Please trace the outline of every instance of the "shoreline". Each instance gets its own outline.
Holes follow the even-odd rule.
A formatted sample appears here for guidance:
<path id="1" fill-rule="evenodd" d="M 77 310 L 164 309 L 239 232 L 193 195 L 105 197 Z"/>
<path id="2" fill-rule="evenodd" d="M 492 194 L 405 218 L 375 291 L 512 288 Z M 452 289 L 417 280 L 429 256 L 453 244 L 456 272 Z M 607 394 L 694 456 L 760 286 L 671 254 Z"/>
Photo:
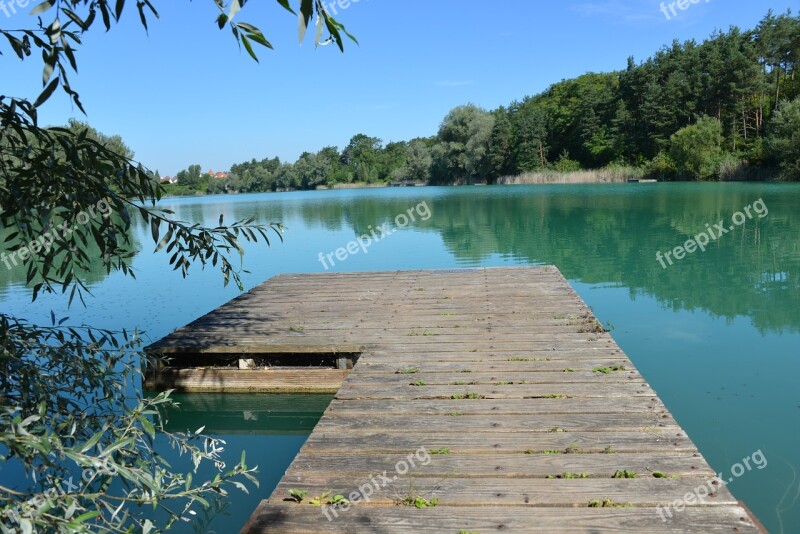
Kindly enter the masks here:
<path id="1" fill-rule="evenodd" d="M 495 183 L 481 182 L 445 184 L 427 183 L 429 184 L 418 183 L 411 185 L 395 185 L 391 182 L 334 184 L 330 186 L 318 186 L 313 189 L 280 189 L 276 191 L 265 191 L 214 193 L 197 192 L 182 194 L 167 192 L 161 198 L 179 198 L 201 196 L 221 196 L 245 194 L 276 193 L 307 191 L 321 191 L 404 188 L 415 187 L 447 187 L 537 185 L 575 185 L 598 184 L 647 183 L 685 183 L 689 182 L 706 183 L 788 183 L 777 179 L 778 174 L 767 171 L 768 179 L 749 179 L 745 176 L 740 179 L 705 181 L 691 180 L 669 180 L 653 178 L 645 174 L 643 170 L 630 167 L 615 169 L 604 169 L 563 172 L 559 171 L 542 171 L 513 176 L 499 177 Z"/>

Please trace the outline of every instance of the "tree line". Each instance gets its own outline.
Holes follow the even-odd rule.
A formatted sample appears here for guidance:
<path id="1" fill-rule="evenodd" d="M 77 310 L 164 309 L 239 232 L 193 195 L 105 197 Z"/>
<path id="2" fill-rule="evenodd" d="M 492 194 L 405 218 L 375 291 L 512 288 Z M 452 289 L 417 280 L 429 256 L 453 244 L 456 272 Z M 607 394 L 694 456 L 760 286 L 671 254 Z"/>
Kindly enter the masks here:
<path id="1" fill-rule="evenodd" d="M 344 184 L 409 180 L 437 184 L 494 183 L 501 177 L 548 170 L 564 172 L 618 166 L 632 167 L 655 179 L 722 180 L 775 178 L 800 181 L 800 106 L 795 68 L 800 54 L 800 17 L 788 12 L 776 16 L 771 10 L 754 29 L 744 31 L 736 27 L 716 32 L 703 41 L 672 42 L 641 63 L 629 57 L 626 69 L 607 73 L 590 73 L 554 84 L 545 91 L 490 111 L 469 103 L 449 111 L 435 136 L 383 144 L 383 140 L 363 134 L 354 135 L 343 151 L 331 145 L 316 152 L 304 152 L 294 164 L 270 157 L 234 165 L 227 179 L 213 179 L 194 166 L 178 174 L 178 184 L 167 189 L 177 193 L 207 192 L 212 193 L 254 192 L 307 189 Z"/>

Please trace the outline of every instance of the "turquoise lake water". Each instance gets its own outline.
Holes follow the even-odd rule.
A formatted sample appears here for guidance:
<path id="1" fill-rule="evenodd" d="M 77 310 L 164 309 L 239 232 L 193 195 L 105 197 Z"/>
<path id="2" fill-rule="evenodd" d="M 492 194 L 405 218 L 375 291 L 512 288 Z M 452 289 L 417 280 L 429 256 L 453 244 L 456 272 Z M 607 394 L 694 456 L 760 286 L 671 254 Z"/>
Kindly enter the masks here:
<path id="1" fill-rule="evenodd" d="M 800 190 L 798 185 L 752 184 L 621 184 L 617 185 L 380 189 L 167 199 L 162 202 L 181 219 L 215 225 L 221 213 L 227 222 L 256 214 L 261 222 L 278 221 L 286 225 L 285 241 L 269 248 L 248 246 L 245 260 L 247 289 L 277 274 L 326 271 L 318 257 L 332 254 L 336 264 L 331 271 L 357 271 L 556 264 L 604 324 L 612 323 L 614 336 L 715 469 L 733 482 L 728 487 L 749 506 L 771 532 L 800 533 Z M 46 295 L 31 304 L 23 273 L 0 268 L 0 304 L 4 311 L 49 325 L 50 312 L 99 327 L 141 329 L 153 341 L 237 296 L 236 288 L 224 288 L 219 272 L 194 270 L 186 280 L 168 267 L 164 254 L 154 254 L 146 229 L 138 225 L 133 234 L 142 251 L 134 258 L 137 280 L 100 270 L 90 274 L 92 294 L 85 307 L 66 308 L 66 300 Z M 228 533 L 271 491 L 326 406 L 329 398 L 192 396 L 174 425 L 208 424 L 210 430 L 227 439 L 230 457 L 237 460 L 242 449 L 248 450 L 248 464 L 260 466 L 262 487 L 223 512 L 227 515 L 210 527 Z M 340 261 L 335 251 L 386 223 L 396 228 L 396 217 L 413 208 L 416 221 Z M 674 249 L 721 222 L 727 233 L 678 261 Z M 768 465 L 732 477 L 732 467 L 760 450 Z M 655 253 L 673 252 L 662 268 Z"/>

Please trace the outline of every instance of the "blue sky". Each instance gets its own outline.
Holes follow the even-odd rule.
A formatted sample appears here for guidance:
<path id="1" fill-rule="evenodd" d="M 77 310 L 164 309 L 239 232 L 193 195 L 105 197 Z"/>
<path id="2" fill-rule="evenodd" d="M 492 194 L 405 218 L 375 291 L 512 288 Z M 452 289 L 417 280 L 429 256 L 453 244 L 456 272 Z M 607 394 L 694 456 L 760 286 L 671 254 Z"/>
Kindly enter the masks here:
<path id="1" fill-rule="evenodd" d="M 161 18 L 144 33 L 131 0 L 120 26 L 106 34 L 98 27 L 85 38 L 72 84 L 80 93 L 89 117 L 84 117 L 62 96 L 54 97 L 40 112 L 43 124 L 64 123 L 71 116 L 87 121 L 104 133 L 121 135 L 143 164 L 168 176 L 194 163 L 216 170 L 227 170 L 232 163 L 275 156 L 293 161 L 305 150 L 315 151 L 327 145 L 345 146 L 353 134 L 364 133 L 382 138 L 385 142 L 435 134 L 443 115 L 457 105 L 472 102 L 489 109 L 544 90 L 554 82 L 590 71 L 600 72 L 624 68 L 628 55 L 642 60 L 673 39 L 704 39 L 715 29 L 752 28 L 771 8 L 777 12 L 800 9 L 800 1 L 701 0 L 668 19 L 660 10 L 661 0 L 534 1 L 530 0 L 361 0 L 340 11 L 337 18 L 359 39 L 360 47 L 349 42 L 343 55 L 333 45 L 315 50 L 311 37 L 298 46 L 295 20 L 273 0 L 252 0 L 237 17 L 260 27 L 277 50 L 259 50 L 259 65 L 238 49 L 229 32 L 216 30 L 213 0 L 155 0 Z M 39 63 L 20 64 L 10 52 L 3 56 L 2 94 L 35 98 L 41 88 Z M 6 17 L 0 10 L 0 26 L 10 29 L 32 24 L 34 19 L 22 13 Z"/>

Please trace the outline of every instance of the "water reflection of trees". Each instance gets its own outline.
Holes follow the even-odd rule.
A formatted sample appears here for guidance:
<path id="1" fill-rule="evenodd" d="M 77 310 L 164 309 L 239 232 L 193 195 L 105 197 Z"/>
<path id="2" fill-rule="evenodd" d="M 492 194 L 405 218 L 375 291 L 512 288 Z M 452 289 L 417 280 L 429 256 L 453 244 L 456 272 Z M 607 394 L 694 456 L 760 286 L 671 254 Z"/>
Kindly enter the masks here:
<path id="1" fill-rule="evenodd" d="M 701 309 L 720 317 L 748 316 L 761 331 L 800 330 L 800 274 L 800 211 L 800 188 L 789 186 L 708 185 L 641 185 L 595 187 L 565 186 L 529 188 L 428 188 L 409 191 L 348 192 L 344 194 L 316 193 L 205 198 L 200 201 L 184 199 L 169 205 L 181 220 L 214 222 L 224 212 L 226 222 L 255 215 L 262 221 L 278 221 L 301 226 L 308 230 L 348 231 L 357 237 L 384 223 L 392 223 L 395 217 L 425 200 L 433 216 L 427 221 L 419 220 L 411 226 L 419 232 L 436 232 L 459 264 L 478 265 L 497 255 L 513 258 L 517 263 L 555 263 L 568 278 L 594 284 L 612 284 L 627 287 L 632 295 L 650 295 L 672 309 Z M 704 254 L 696 253 L 664 270 L 655 259 L 656 251 L 667 251 L 720 219 L 729 225 L 732 214 L 762 197 L 771 213 L 764 219 L 750 222 L 712 244 Z M 0 286 L 25 282 L 24 269 L 8 271 L 0 264 Z M 106 276 L 99 257 L 88 279 L 95 284 Z M 148 230 L 136 221 L 131 238 L 144 244 Z M 303 239 L 298 232 L 292 238 Z"/>
<path id="2" fill-rule="evenodd" d="M 788 187 L 712 186 L 625 185 L 596 188 L 559 187 L 533 190 L 513 188 L 430 190 L 412 198 L 386 198 L 380 195 L 299 205 L 301 217 L 308 226 L 338 227 L 345 221 L 356 236 L 425 200 L 432 211 L 431 219 L 414 225 L 417 230 L 439 232 L 448 250 L 462 263 L 478 264 L 496 254 L 511 257 L 520 263 L 555 263 L 568 278 L 588 283 L 623 285 L 633 293 L 651 295 L 672 309 L 702 309 L 718 317 L 748 316 L 761 331 L 800 330 L 800 316 L 788 311 L 800 308 L 800 214 L 794 208 L 800 201 L 800 189 Z M 666 251 L 681 244 L 707 226 L 722 221 L 729 227 L 732 215 L 762 197 L 770 212 L 766 218 L 752 220 L 716 241 L 703 253 L 696 253 L 664 270 L 655 259 L 656 251 Z"/>
<path id="3" fill-rule="evenodd" d="M 84 250 L 89 260 L 89 269 L 85 270 L 81 269 L 77 270 L 75 274 L 89 287 L 101 282 L 108 276 L 107 266 L 103 263 L 100 249 L 92 239 L 88 239 Z M 27 285 L 31 287 L 41 281 L 37 276 L 28 282 L 27 277 L 27 269 L 17 257 L 17 266 L 9 260 L 10 270 L 5 263 L 0 263 L 0 289 L 13 285 Z M 120 245 L 127 253 L 134 254 L 141 249 L 140 242 L 134 229 L 135 222 L 126 234 L 129 240 L 126 244 L 121 238 Z M 13 229 L 0 227 L 0 244 L 8 244 L 6 240 L 14 231 Z M 60 265 L 56 261 L 54 270 L 58 271 Z M 6 254 L 11 254 L 1 245 L 0 250 L 6 250 Z M 132 221 L 139 220 L 134 215 Z"/>

